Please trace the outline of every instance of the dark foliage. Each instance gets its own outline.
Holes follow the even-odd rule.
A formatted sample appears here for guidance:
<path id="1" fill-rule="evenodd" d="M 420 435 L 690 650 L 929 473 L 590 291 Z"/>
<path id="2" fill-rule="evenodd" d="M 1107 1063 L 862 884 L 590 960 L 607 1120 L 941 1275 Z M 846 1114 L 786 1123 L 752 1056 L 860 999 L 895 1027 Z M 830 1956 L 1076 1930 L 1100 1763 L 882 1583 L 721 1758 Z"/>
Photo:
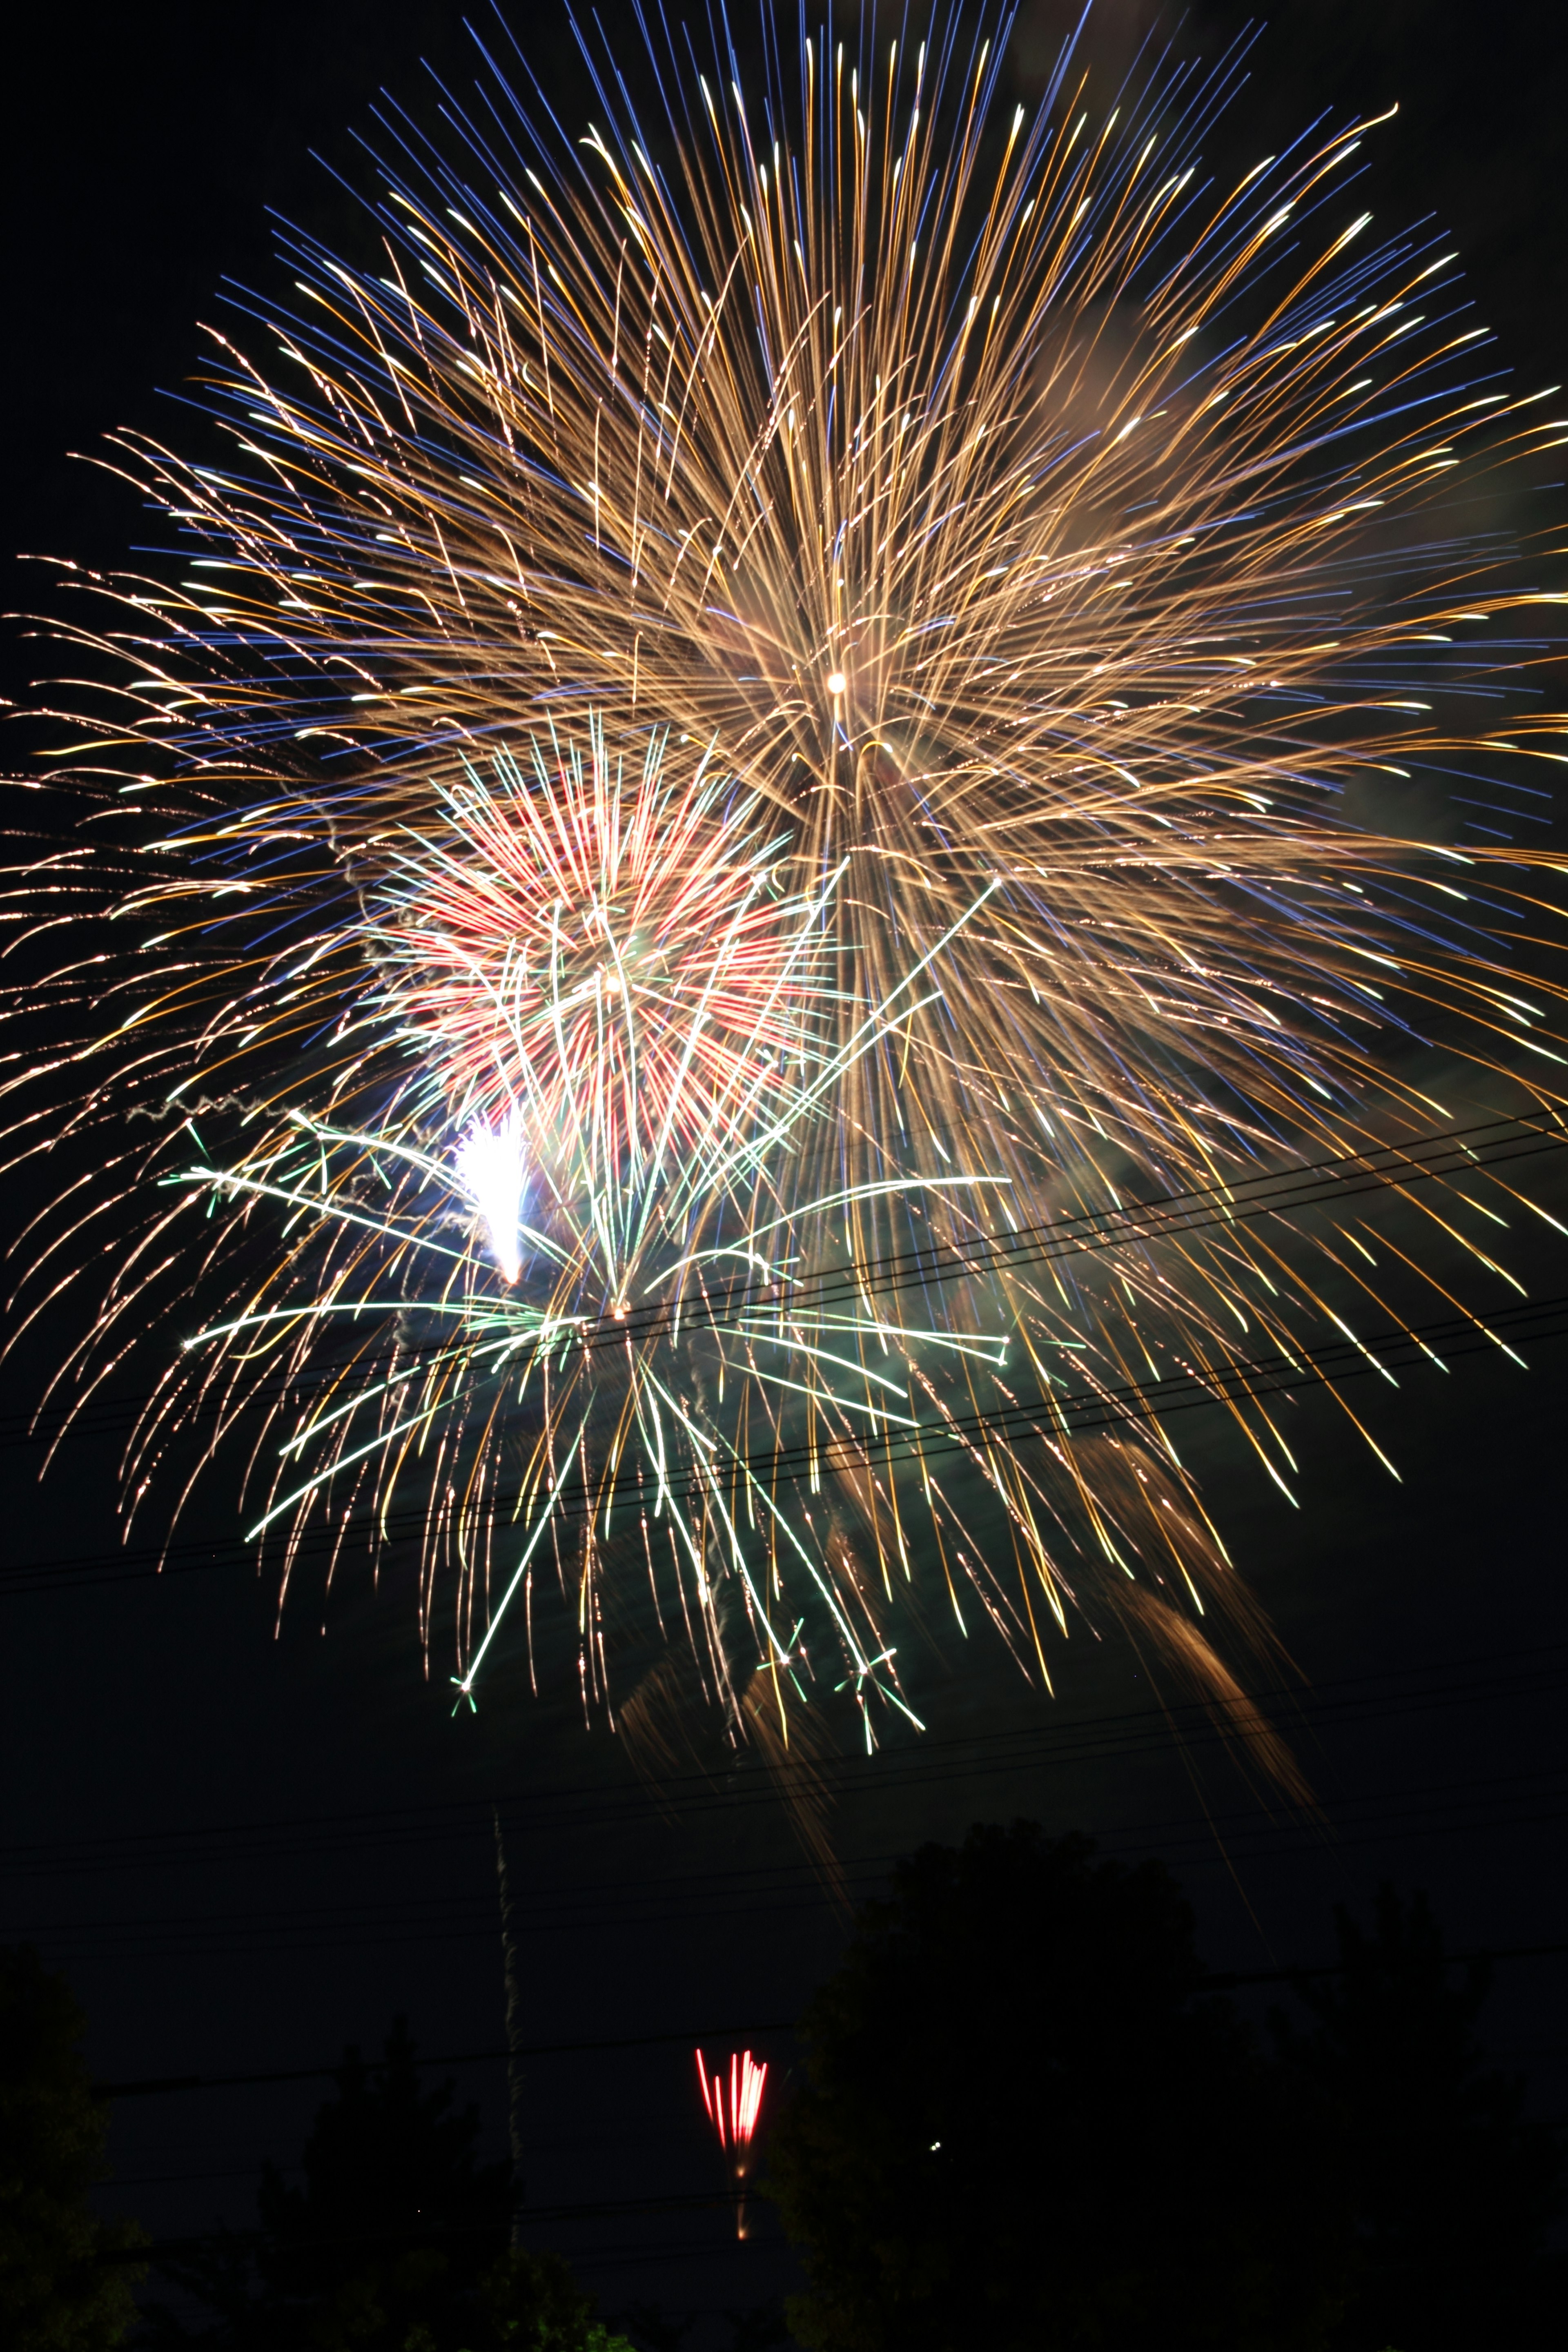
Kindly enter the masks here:
<path id="1" fill-rule="evenodd" d="M 847 1959 L 808 2011 L 809 2074 L 774 2127 L 768 2183 L 807 2265 L 812 2289 L 789 2307 L 795 2335 L 822 2352 L 1156 2352 L 1212 2346 L 1232 2352 L 1311 2352 L 1327 2342 L 1342 2300 L 1348 2250 L 1322 2162 L 1325 2112 L 1302 2073 L 1268 2063 L 1229 2003 L 1201 1994 L 1190 1911 L 1162 1865 L 1102 1863 L 1083 1837 L 1047 1841 L 1035 1824 L 972 1830 L 960 1851 L 931 1845 L 897 1867 L 894 1900 L 866 1912 Z"/>
<path id="2" fill-rule="evenodd" d="M 643 2302 L 632 2305 L 617 2315 L 617 2325 L 626 2329 L 637 2352 L 679 2352 L 698 2324 L 697 2314 L 673 2315 L 656 2304 Z M 729 2352 L 786 2352 L 792 2342 L 781 2302 L 774 2301 L 723 2313 L 730 2328 Z"/>
<path id="3" fill-rule="evenodd" d="M 639 2352 L 680 2352 L 695 2324 L 694 2316 L 688 2315 L 678 2316 L 653 2304 L 638 2303 L 629 2306 L 620 2316 L 622 2325 L 628 2330 Z"/>
<path id="4" fill-rule="evenodd" d="M 320 2110 L 304 2150 L 304 2186 L 289 2187 L 273 2166 L 266 2168 L 258 2198 L 260 2230 L 165 2263 L 172 2279 L 211 2316 L 191 2326 L 165 2306 L 151 2310 L 143 2344 L 152 2352 L 200 2345 L 208 2352 L 616 2352 L 616 2342 L 592 2320 L 592 2305 L 560 2258 L 509 2248 L 510 2166 L 477 2161 L 478 2114 L 451 2112 L 451 2085 L 422 2090 L 406 2027 L 396 2021 L 379 2065 L 368 2066 L 351 2050 L 339 2074 L 337 2095 Z"/>
<path id="5" fill-rule="evenodd" d="M 730 2309 L 724 2314 L 731 2328 L 730 2352 L 784 2352 L 792 2343 L 782 2304 L 771 2303 L 741 2310 Z"/>
<path id="6" fill-rule="evenodd" d="M 481 2167 L 474 2155 L 479 2127 L 477 2110 L 451 2113 L 451 2085 L 422 2090 L 406 2025 L 399 2019 L 386 2040 L 383 2063 L 371 2069 L 351 2050 L 339 2074 L 337 2097 L 321 2108 L 303 2151 L 304 2186 L 290 2189 L 271 2166 L 265 2171 L 258 2199 L 267 2284 L 281 2303 L 318 2310 L 344 2299 L 384 2303 L 394 2334 L 406 2309 L 411 2318 L 468 2295 L 507 2245 L 510 2204 L 509 2168 L 504 2162 Z"/>
<path id="7" fill-rule="evenodd" d="M 104 2175 L 105 2108 L 92 2099 L 79 2044 L 85 2023 L 63 1978 L 47 1970 L 31 1947 L 0 1948 L 0 2339 L 8 2352 L 94 2352 L 119 2343 L 134 2312 L 131 2288 L 141 2271 L 113 2257 L 142 2242 L 133 2227 L 102 2224 L 89 2208 L 88 2192 Z"/>
<path id="8" fill-rule="evenodd" d="M 1285 2062 L 1332 2102 L 1337 2112 L 1338 2172 L 1352 2207 L 1359 2261 L 1357 2281 L 1336 2342 L 1346 2352 L 1378 2352 L 1391 2342 L 1405 2352 L 1521 2352 L 1556 2339 L 1568 2279 L 1548 2253 L 1550 2226 L 1560 2203 L 1561 2163 L 1550 2130 L 1523 2117 L 1524 2084 L 1489 2067 L 1474 2032 L 1489 1985 L 1485 1964 L 1470 1965 L 1458 1982 L 1425 1896 L 1406 1904 L 1386 1885 L 1380 1892 L 1370 1935 L 1342 1908 L 1335 1913 L 1342 1974 L 1297 1988 L 1312 2022 L 1304 2030 L 1277 2014 L 1274 2032 Z"/>

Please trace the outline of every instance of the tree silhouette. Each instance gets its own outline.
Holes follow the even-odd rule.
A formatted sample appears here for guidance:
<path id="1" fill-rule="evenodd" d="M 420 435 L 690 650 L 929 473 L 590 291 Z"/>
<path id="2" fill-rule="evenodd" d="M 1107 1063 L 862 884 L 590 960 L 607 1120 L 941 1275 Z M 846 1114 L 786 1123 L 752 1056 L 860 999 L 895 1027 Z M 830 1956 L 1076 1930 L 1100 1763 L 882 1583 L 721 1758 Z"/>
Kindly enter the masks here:
<path id="1" fill-rule="evenodd" d="M 31 1947 L 0 1948 L 0 2340 L 9 2352 L 99 2352 L 120 2342 L 135 2311 L 131 2288 L 141 2268 L 113 2259 L 142 2242 L 134 2227 L 100 2222 L 88 2205 L 89 2191 L 103 2176 L 107 2109 L 93 2100 L 79 2045 L 85 2022 L 63 1977 L 48 1971 Z"/>
<path id="2" fill-rule="evenodd" d="M 1202 1994 L 1189 1907 L 1158 1863 L 1123 1870 L 1079 1836 L 1048 1841 L 1035 1823 L 1010 1829 L 975 1827 L 957 1851 L 931 1844 L 897 1866 L 893 1901 L 865 1911 L 846 1960 L 807 2011 L 808 2071 L 773 2127 L 768 2187 L 806 2264 L 811 2291 L 789 2306 L 795 2334 L 820 2352 L 1169 2352 L 1203 2346 L 1239 2352 L 1317 2352 L 1338 2315 L 1347 2251 L 1323 2158 L 1324 2108 L 1308 2080 L 1268 2063 L 1229 2003 Z"/>
<path id="3" fill-rule="evenodd" d="M 509 2166 L 477 2161 L 478 2110 L 454 2112 L 451 2084 L 423 2089 L 406 2022 L 398 2018 L 387 2037 L 381 2063 L 370 2066 L 351 2048 L 337 2078 L 337 2095 L 320 2109 L 303 2151 L 304 2185 L 289 2187 L 272 2165 L 265 2169 L 258 2199 L 264 2281 L 277 2302 L 322 2314 L 341 2304 L 363 2316 L 371 2305 L 384 2310 L 392 2339 L 417 2320 L 438 2328 L 456 2305 L 464 2310 L 480 2280 L 508 2247 L 510 2200 Z"/>
<path id="4" fill-rule="evenodd" d="M 1335 1979 L 1302 1982 L 1296 1990 L 1312 2022 L 1303 2030 L 1277 2013 L 1271 2022 L 1283 2058 L 1337 2108 L 1341 2175 L 1352 2212 L 1358 2257 L 1356 2283 L 1336 2342 L 1347 2352 L 1376 2352 L 1391 2342 L 1412 2352 L 1504 2352 L 1549 2341 L 1566 2281 L 1547 2252 L 1551 2222 L 1560 2205 L 1561 2162 L 1549 2128 L 1524 2119 L 1524 2084 L 1489 2066 L 1474 2031 L 1490 1982 L 1484 1962 L 1470 1963 L 1458 1983 L 1425 1895 L 1405 1903 L 1385 1884 L 1377 1895 L 1370 1935 L 1342 1906 L 1334 1913 L 1342 1968 Z"/>
<path id="5" fill-rule="evenodd" d="M 592 2319 L 593 2304 L 559 2257 L 510 2247 L 511 2166 L 478 2160 L 478 2111 L 453 2112 L 451 2084 L 423 2090 L 406 2024 L 398 2019 L 387 2038 L 382 2061 L 370 2066 L 351 2048 L 337 2076 L 337 2095 L 320 2108 L 303 2151 L 303 2184 L 292 2187 L 268 2164 L 258 2194 L 259 2231 L 168 2262 L 170 2275 L 214 2315 L 194 2330 L 166 2307 L 150 2314 L 147 2352 L 201 2345 L 206 2352 L 630 2352 Z"/>

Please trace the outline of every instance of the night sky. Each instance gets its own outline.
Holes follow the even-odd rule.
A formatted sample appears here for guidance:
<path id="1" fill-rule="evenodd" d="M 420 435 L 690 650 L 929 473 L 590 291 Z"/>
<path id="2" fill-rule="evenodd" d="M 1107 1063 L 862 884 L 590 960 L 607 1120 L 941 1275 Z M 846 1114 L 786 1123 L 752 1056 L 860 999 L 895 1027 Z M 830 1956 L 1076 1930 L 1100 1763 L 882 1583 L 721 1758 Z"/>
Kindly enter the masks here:
<path id="1" fill-rule="evenodd" d="M 425 1679 L 406 1585 L 345 1574 L 327 1606 L 307 1578 L 278 1626 L 274 1593 L 220 1553 L 234 1521 L 209 1494 L 179 1571 L 158 1580 L 116 1560 L 113 1436 L 70 1443 L 42 1486 L 25 1420 L 66 1323 L 23 1342 L 0 1386 L 6 1475 L 0 1605 L 0 1939 L 32 1938 L 67 1968 L 90 2018 L 89 2059 L 104 2082 L 321 2069 L 405 2012 L 425 2053 L 492 2050 L 503 2031 L 491 1804 L 500 1807 L 522 1916 L 530 2042 L 584 2045 L 530 2061 L 527 2184 L 535 2241 L 571 2254 L 610 2311 L 639 2298 L 712 2313 L 772 2295 L 790 2274 L 767 2223 L 741 2249 L 699 2198 L 722 2185 L 692 2084 L 691 2040 L 795 2062 L 788 2023 L 836 1957 L 846 1926 L 754 1760 L 687 1771 L 654 1801 L 616 1738 L 585 1726 L 568 1681 L 537 1701 L 504 1676 L 477 1717 L 449 1715 L 444 1657 Z M 1172 1864 L 1194 1902 L 1210 1965 L 1250 1974 L 1331 1957 L 1332 1904 L 1366 1906 L 1380 1878 L 1428 1889 L 1457 1951 L 1567 1943 L 1568 1610 L 1562 1528 L 1566 1346 L 1526 1347 L 1529 1372 L 1489 1354 L 1356 1388 L 1397 1484 L 1318 1397 L 1288 1408 L 1304 1501 L 1292 1511 L 1211 1410 L 1184 1417 L 1183 1451 L 1283 1648 L 1258 1675 L 1321 1801 L 1315 1823 L 1272 1811 L 1192 1711 L 1165 1716 L 1130 1649 L 1080 1631 L 1056 1651 L 1057 1696 L 1030 1691 L 994 1642 L 913 1629 L 910 1684 L 931 1731 L 831 1762 L 832 1835 L 852 1895 L 873 1892 L 891 1855 L 981 1820 L 1026 1815 Z M 89 6 L 30 7 L 23 51 L 8 59 L 3 549 L 111 564 L 145 533 L 132 494 L 67 456 L 132 423 L 190 446 L 204 432 L 187 383 L 223 278 L 274 286 L 268 207 L 331 233 L 353 210 L 310 151 L 349 173 L 378 87 L 416 97 L 424 57 L 459 90 L 468 72 L 459 9 L 337 1 Z M 1252 84 L 1215 149 L 1266 153 L 1285 123 L 1401 100 L 1399 121 L 1378 136 L 1367 198 L 1380 217 L 1436 215 L 1455 232 L 1485 319 L 1530 389 L 1567 376 L 1563 73 L 1549 8 L 1296 0 L 1254 53 Z M 110 2202 L 167 2238 L 247 2220 L 260 2158 L 295 2159 L 321 2080 L 127 2098 L 116 2103 Z M 1500 1961 L 1488 2029 L 1498 2053 L 1531 2072 L 1537 2112 L 1568 2119 L 1567 1951 Z M 574 130 L 583 110 L 555 12 L 534 6 L 512 17 Z M 1540 1223 L 1508 1237 L 1508 1263 L 1537 1297 L 1568 1296 L 1568 1244 Z M 504 2071 L 488 2059 L 454 2069 L 501 2151 Z M 46 610 L 55 593 L 38 565 L 9 566 L 5 606 Z M 49 659 L 11 629 L 5 690 L 19 699 Z M 1536 1195 L 1568 1224 L 1568 1152 L 1542 1163 Z M 1246 12 L 1199 6 L 1183 37 L 1212 49 Z M 1100 46 L 1109 66 L 1152 9 L 1110 7 Z M 37 1171 L 6 1192 L 8 1234 L 41 1199 Z M 1032 17 L 1013 58 L 1025 90 L 1044 52 Z"/>

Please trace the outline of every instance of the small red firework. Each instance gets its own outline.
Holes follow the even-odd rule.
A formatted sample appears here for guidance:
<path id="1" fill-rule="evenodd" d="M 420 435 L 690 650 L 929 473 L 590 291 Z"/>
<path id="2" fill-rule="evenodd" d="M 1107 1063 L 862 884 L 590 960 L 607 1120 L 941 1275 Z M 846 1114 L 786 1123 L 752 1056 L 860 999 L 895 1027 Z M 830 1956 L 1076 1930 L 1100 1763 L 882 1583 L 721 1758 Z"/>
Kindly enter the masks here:
<path id="1" fill-rule="evenodd" d="M 700 2085 L 706 2112 L 731 2164 L 738 2189 L 737 2237 L 745 2238 L 744 2186 L 752 2141 L 759 2119 L 768 2068 L 766 2063 L 755 2063 L 750 2051 L 731 2055 L 728 2084 L 722 2073 L 710 2074 L 700 2048 L 695 2053 Z"/>

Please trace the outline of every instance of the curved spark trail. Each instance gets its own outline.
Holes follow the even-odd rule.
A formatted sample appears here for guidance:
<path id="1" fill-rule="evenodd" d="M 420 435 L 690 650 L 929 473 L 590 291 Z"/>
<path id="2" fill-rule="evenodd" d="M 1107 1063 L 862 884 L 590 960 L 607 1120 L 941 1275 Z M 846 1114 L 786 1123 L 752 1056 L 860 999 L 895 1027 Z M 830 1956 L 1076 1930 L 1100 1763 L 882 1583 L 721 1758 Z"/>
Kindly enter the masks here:
<path id="1" fill-rule="evenodd" d="M 72 769 L 92 822 L 14 877 L 18 940 L 48 940 L 69 1041 L 13 1066 L 18 1156 L 90 1136 L 93 1160 L 26 1246 L 34 1304 L 97 1272 L 100 1303 L 47 1404 L 84 1403 L 179 1318 L 182 1335 L 126 1451 L 126 1507 L 241 1444 L 248 1532 L 293 1561 L 418 1515 L 422 1637 L 449 1645 L 459 1704 L 500 1659 L 532 1660 L 546 1589 L 563 1594 L 586 1698 L 618 1706 L 668 1636 L 736 1731 L 785 1739 L 792 1707 L 845 1692 L 867 1737 L 910 1705 L 896 1635 L 908 1588 L 933 1585 L 960 1629 L 989 1624 L 1040 1678 L 1076 1612 L 1118 1622 L 1235 1721 L 1253 1720 L 1209 1628 L 1258 1623 L 1168 1433 L 1124 1403 L 1169 1379 L 1224 1399 L 1262 1469 L 1289 1493 L 1300 1475 L 1258 1363 L 1326 1365 L 1363 1332 L 1478 1318 L 1512 1279 L 1494 1239 L 1524 1196 L 1476 1157 L 1421 1158 L 1466 1113 L 1556 1120 L 1563 993 L 1539 940 L 1560 859 L 1524 842 L 1560 721 L 1523 701 L 1510 614 L 1555 601 L 1464 523 L 1455 488 L 1561 437 L 1549 401 L 1511 391 L 1436 239 L 1374 236 L 1353 191 L 1366 122 L 1321 127 L 1233 182 L 1205 178 L 1200 152 L 1240 66 L 1153 65 L 1106 103 L 1064 59 L 1037 113 L 1000 103 L 1004 24 L 936 6 L 921 36 L 810 30 L 786 60 L 766 11 L 755 70 L 649 36 L 645 120 L 615 61 L 584 44 L 597 103 L 576 148 L 486 68 L 447 151 L 388 117 L 370 268 L 289 234 L 299 311 L 251 305 L 250 352 L 219 336 L 211 402 L 233 450 L 216 468 L 127 438 L 119 459 L 180 537 L 184 583 L 118 583 L 110 621 L 79 634 L 121 667 Z M 1338 1160 L 1394 1171 L 1395 1223 L 1286 1180 Z M 1068 1372 L 1106 1426 L 1009 1443 Z M 768 1460 L 807 1464 L 804 1494 L 765 1474 Z"/>

